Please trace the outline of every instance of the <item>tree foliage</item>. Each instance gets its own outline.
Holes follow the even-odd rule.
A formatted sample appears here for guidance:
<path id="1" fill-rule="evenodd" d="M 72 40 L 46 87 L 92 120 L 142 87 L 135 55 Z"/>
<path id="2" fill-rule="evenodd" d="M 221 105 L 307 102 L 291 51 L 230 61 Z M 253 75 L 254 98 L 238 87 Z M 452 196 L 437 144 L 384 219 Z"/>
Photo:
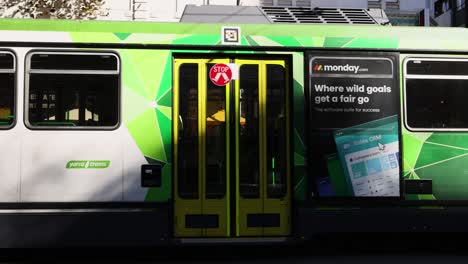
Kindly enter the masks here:
<path id="1" fill-rule="evenodd" d="M 104 0 L 0 0 L 0 17 L 7 18 L 26 18 L 49 19 L 95 19 L 99 16 L 105 16 L 106 14 L 103 8 Z"/>

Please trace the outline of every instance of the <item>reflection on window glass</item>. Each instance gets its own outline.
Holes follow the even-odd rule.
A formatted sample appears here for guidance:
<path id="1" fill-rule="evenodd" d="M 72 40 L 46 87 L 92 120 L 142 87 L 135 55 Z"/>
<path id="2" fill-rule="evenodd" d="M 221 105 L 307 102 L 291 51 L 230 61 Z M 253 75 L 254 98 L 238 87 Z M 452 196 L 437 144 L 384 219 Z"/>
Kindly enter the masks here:
<path id="1" fill-rule="evenodd" d="M 268 197 L 275 198 L 282 197 L 286 194 L 287 170 L 287 144 L 286 131 L 287 127 L 286 112 L 286 106 L 285 71 L 283 67 L 279 65 L 267 65 L 267 96 L 266 105 L 267 127 L 267 182 L 268 186 L 267 189 Z"/>
<path id="2" fill-rule="evenodd" d="M 5 126 L 10 126 L 14 121 L 14 91 L 15 87 L 14 86 L 14 73 L 0 73 L 0 127 Z"/>
<path id="3" fill-rule="evenodd" d="M 199 150 L 198 137 L 198 64 L 182 64 L 179 69 L 179 111 L 178 134 L 178 192 L 180 197 L 186 199 L 196 199 L 199 197 L 198 188 L 198 180 L 199 175 L 198 170 L 199 159 L 198 150 Z"/>
<path id="4" fill-rule="evenodd" d="M 89 127 L 111 127 L 117 125 L 119 108 L 118 105 L 118 75 L 64 74 L 36 74 L 34 73 L 30 75 L 29 98 L 29 121 L 32 126 Z"/>
<path id="5" fill-rule="evenodd" d="M 207 76 L 206 113 L 206 169 L 206 198 L 222 198 L 225 196 L 226 188 L 226 111 L 225 86 L 215 86 L 209 79 L 209 70 L 215 64 L 207 64 L 206 67 Z"/>
<path id="6" fill-rule="evenodd" d="M 258 65 L 242 65 L 239 70 L 240 83 L 239 100 L 239 110 L 240 116 L 239 121 L 239 167 L 240 195 L 244 198 L 258 198 L 260 194 L 259 183 L 259 117 L 258 82 Z"/>
<path id="7" fill-rule="evenodd" d="M 468 128 L 468 113 L 466 109 L 467 103 L 466 98 L 468 98 L 468 80 L 451 80 L 429 79 L 408 79 L 406 82 L 406 112 L 408 125 L 412 128 L 439 129 Z"/>

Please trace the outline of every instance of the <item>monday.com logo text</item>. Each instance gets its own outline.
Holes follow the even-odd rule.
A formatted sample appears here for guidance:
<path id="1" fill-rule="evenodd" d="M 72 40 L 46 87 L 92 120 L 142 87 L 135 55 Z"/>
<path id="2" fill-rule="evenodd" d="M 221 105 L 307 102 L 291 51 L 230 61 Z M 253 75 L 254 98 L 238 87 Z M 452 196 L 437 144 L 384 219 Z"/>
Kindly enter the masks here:
<path id="1" fill-rule="evenodd" d="M 361 66 L 357 65 L 352 65 L 348 64 L 344 65 L 334 65 L 318 64 L 313 67 L 314 72 L 329 72 L 344 73 L 348 73 L 350 72 L 356 74 L 360 72 L 366 72 L 369 70 L 367 69 L 361 68 Z"/>

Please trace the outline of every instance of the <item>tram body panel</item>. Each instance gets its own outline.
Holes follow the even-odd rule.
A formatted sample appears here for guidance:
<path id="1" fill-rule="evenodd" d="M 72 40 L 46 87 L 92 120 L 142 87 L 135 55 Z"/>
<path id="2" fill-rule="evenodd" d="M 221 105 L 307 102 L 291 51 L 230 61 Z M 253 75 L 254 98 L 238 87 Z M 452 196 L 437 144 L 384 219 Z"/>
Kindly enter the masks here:
<path id="1" fill-rule="evenodd" d="M 0 172 L 2 184 L 0 184 L 0 202 L 19 202 L 19 194 L 21 165 L 20 161 L 21 153 L 21 137 L 18 136 L 17 130 L 12 130 L 4 131 L 0 130 L 0 145 L 2 149 L 0 156 Z"/>
<path id="2" fill-rule="evenodd" d="M 114 132 L 104 132 L 98 133 L 82 132 L 78 134 L 67 132 L 30 132 L 25 135 L 22 146 L 21 202 L 87 202 L 110 201 L 123 201 L 123 158 L 121 136 Z"/>

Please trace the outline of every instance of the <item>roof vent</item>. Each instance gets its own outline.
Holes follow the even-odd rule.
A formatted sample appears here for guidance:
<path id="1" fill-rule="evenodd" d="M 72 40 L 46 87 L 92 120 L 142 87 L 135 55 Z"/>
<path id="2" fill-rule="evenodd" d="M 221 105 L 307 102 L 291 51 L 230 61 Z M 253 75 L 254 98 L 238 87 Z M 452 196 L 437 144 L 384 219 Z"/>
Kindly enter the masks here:
<path id="1" fill-rule="evenodd" d="M 379 25 L 379 23 L 368 13 L 366 9 L 342 8 L 318 8 L 294 7 L 268 6 L 261 6 L 260 8 L 271 23 L 289 23 L 312 24 L 346 24 L 369 25 Z"/>

